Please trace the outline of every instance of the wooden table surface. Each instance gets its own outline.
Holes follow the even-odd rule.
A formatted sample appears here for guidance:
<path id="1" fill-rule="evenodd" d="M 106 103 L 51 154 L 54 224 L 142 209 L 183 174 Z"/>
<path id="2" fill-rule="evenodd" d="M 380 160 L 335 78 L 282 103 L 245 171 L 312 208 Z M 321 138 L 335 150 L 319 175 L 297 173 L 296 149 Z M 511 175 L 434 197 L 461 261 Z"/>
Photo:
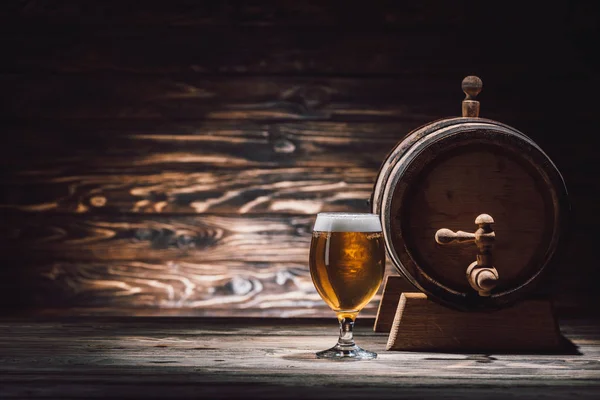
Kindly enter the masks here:
<path id="1" fill-rule="evenodd" d="M 600 320 L 574 320 L 561 322 L 562 333 L 576 346 L 563 354 L 538 355 L 409 353 L 385 351 L 386 335 L 372 333 L 370 319 L 358 320 L 357 343 L 380 354 L 377 360 L 356 362 L 335 362 L 315 359 L 313 352 L 333 345 L 336 339 L 336 322 L 332 320 L 149 318 L 80 318 L 56 320 L 0 319 L 0 398 L 168 398 L 370 398 L 540 398 L 598 398 L 600 394 Z"/>

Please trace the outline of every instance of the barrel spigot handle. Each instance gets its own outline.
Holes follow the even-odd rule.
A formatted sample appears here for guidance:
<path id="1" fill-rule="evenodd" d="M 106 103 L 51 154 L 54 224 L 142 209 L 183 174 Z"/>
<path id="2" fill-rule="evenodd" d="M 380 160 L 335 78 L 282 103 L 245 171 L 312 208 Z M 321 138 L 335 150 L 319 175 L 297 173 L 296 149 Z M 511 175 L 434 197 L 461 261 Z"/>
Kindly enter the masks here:
<path id="1" fill-rule="evenodd" d="M 479 117 L 480 107 L 480 102 L 476 100 L 477 95 L 481 92 L 483 85 L 482 81 L 479 77 L 475 76 L 468 76 L 463 79 L 462 84 L 462 89 L 466 96 L 462 103 L 462 117 L 471 117 L 475 118 Z"/>
<path id="2" fill-rule="evenodd" d="M 474 233 L 466 232 L 460 230 L 455 232 L 449 229 L 443 228 L 438 230 L 435 235 L 435 239 L 438 244 L 444 245 L 454 243 L 468 243 L 473 242 L 477 245 L 479 252 L 475 261 L 469 265 L 466 271 L 467 279 L 472 288 L 477 291 L 480 296 L 486 297 L 491 295 L 491 291 L 496 287 L 499 277 L 497 270 L 492 266 L 492 251 L 495 240 L 495 233 L 491 226 L 494 222 L 493 218 L 487 214 L 481 214 L 476 218 L 475 222 L 479 227 Z"/>

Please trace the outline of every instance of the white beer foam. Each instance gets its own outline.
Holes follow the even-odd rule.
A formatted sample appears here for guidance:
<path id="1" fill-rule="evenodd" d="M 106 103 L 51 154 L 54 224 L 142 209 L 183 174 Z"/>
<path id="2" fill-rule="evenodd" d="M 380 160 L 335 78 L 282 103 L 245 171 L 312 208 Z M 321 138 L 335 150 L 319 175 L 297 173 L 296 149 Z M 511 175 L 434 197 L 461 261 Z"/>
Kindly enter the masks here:
<path id="1" fill-rule="evenodd" d="M 378 214 L 356 213 L 318 213 L 313 230 L 315 231 L 330 232 L 381 232 L 382 229 Z"/>

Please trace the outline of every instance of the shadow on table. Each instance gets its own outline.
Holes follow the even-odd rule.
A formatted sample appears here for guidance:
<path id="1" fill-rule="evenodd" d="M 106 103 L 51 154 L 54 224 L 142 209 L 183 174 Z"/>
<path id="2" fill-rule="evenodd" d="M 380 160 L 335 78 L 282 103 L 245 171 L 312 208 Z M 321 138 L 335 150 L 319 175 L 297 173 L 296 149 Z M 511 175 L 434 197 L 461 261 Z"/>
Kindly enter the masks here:
<path id="1" fill-rule="evenodd" d="M 580 355 L 584 355 L 579 350 L 578 346 L 564 336 L 561 336 L 561 342 L 558 348 L 546 351 L 500 351 L 484 350 L 476 352 L 468 351 L 448 351 L 440 352 L 424 351 L 421 353 L 456 354 L 463 354 L 466 356 L 465 360 L 471 360 L 480 363 L 490 363 L 496 360 L 492 355 Z M 283 356 L 282 358 L 289 361 L 331 361 L 329 360 L 319 360 L 314 352 L 303 352 Z M 431 361 L 452 360 L 451 358 L 437 357 L 428 357 L 423 359 Z M 387 351 L 384 353 L 393 353 Z"/>
<path id="2" fill-rule="evenodd" d="M 566 337 L 561 335 L 558 347 L 553 349 L 529 351 L 527 350 L 509 350 L 487 349 L 481 349 L 477 351 L 441 351 L 437 352 L 433 351 L 425 351 L 431 353 L 461 354 L 470 355 L 476 357 L 479 355 L 493 355 L 491 354 L 500 355 L 584 355 L 579 351 L 579 347 Z"/>

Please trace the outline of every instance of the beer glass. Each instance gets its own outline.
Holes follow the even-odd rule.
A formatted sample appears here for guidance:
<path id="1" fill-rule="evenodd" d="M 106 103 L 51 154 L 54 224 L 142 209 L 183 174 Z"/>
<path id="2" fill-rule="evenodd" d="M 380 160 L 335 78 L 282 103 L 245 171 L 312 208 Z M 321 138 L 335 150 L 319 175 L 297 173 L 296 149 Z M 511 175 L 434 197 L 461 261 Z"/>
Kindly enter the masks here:
<path id="1" fill-rule="evenodd" d="M 316 353 L 318 358 L 345 360 L 356 359 L 375 359 L 378 354 L 362 349 L 356 345 L 353 338 L 353 328 L 355 319 L 360 311 L 375 295 L 382 281 L 385 267 L 385 247 L 380 220 L 376 214 L 351 213 L 319 213 L 314 226 L 311 243 L 309 264 L 312 280 L 320 296 L 337 315 L 340 325 L 340 335 L 337 343 L 333 348 Z"/>

